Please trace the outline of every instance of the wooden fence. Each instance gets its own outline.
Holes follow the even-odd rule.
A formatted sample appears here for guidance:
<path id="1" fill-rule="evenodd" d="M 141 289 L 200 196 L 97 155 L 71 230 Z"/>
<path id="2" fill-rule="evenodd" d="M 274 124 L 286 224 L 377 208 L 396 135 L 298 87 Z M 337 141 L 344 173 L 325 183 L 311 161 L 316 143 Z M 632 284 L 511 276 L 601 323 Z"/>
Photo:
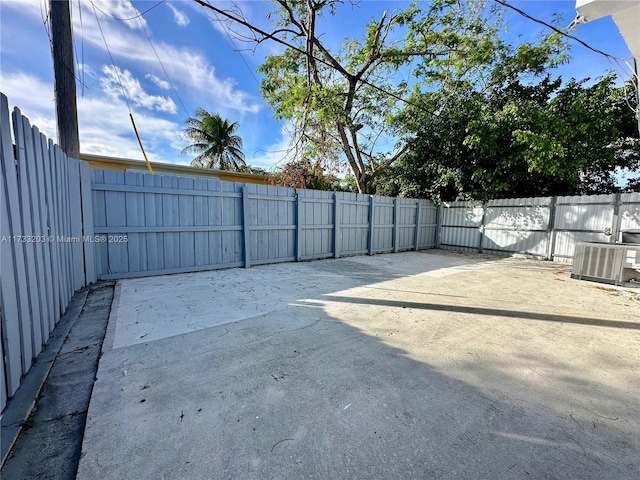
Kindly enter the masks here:
<path id="1" fill-rule="evenodd" d="M 7 98 L 0 93 L 0 166 L 2 177 L 0 183 L 0 336 L 0 401 L 2 409 L 15 392 L 65 310 L 74 292 L 98 279 L 114 279 L 294 261 L 440 247 L 450 249 L 497 253 L 519 253 L 561 261 L 571 261 L 576 241 L 619 241 L 622 230 L 640 229 L 640 193 L 575 197 L 555 197 L 497 200 L 481 203 L 454 202 L 437 207 L 430 201 L 311 190 L 301 190 L 263 185 L 233 183 L 213 179 L 90 169 L 86 163 L 67 157 L 15 108 L 10 123 Z"/>
<path id="2" fill-rule="evenodd" d="M 519 253 L 534 257 L 568 263 L 572 262 L 576 243 L 581 242 L 615 243 L 621 241 L 621 233 L 627 230 L 640 229 L 640 193 L 621 194 L 525 198 L 497 200 L 485 202 L 451 202 L 440 206 L 439 246 L 444 249 L 486 253 L 509 254 Z"/>
<path id="3" fill-rule="evenodd" d="M 3 410 L 7 401 L 19 388 L 22 376 L 28 372 L 34 360 L 41 351 L 75 291 L 95 280 L 93 243 L 85 240 L 92 237 L 90 176 L 88 164 L 67 157 L 15 108 L 10 123 L 7 97 L 0 93 L 0 170 L 0 260 L 1 270 L 0 293 L 1 330 L 0 355 L 0 402 Z"/>
<path id="4" fill-rule="evenodd" d="M 251 184 L 242 184 L 202 178 L 154 175 L 131 172 L 92 170 L 93 214 L 94 231 L 100 240 L 96 245 L 96 270 L 99 279 L 114 279 L 293 261 L 397 251 L 433 247 L 435 243 L 437 208 L 428 200 L 398 199 L 341 192 L 306 190 Z"/>

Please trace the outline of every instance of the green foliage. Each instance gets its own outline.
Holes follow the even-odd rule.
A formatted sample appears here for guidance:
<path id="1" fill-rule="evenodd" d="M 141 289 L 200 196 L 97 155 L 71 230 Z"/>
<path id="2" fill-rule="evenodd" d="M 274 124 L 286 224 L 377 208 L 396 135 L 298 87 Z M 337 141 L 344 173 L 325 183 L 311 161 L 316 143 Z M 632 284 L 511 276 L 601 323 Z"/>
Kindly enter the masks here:
<path id="1" fill-rule="evenodd" d="M 261 85 L 262 96 L 270 103 L 276 118 L 289 120 L 295 130 L 296 160 L 309 159 L 314 163 L 320 161 L 323 167 L 348 165 L 360 192 L 371 192 L 376 178 L 404 155 L 406 148 L 394 119 L 406 106 L 399 100 L 407 94 L 408 82 L 399 75 L 403 66 L 413 70 L 421 78 L 432 83 L 442 83 L 455 72 L 471 68 L 485 61 L 494 51 L 496 25 L 488 24 L 483 15 L 484 1 L 434 0 L 424 7 L 421 2 L 413 2 L 403 12 L 386 13 L 368 23 L 363 38 L 346 39 L 338 49 L 332 50 L 323 42 L 320 27 L 324 14 L 334 14 L 340 1 L 334 0 L 274 0 L 278 7 L 278 20 L 273 34 L 294 44 L 296 48 L 288 48 L 281 54 L 268 57 L 258 71 L 264 75 Z"/>
<path id="2" fill-rule="evenodd" d="M 587 81 L 570 81 L 563 86 L 560 78 L 553 79 L 547 74 L 534 84 L 524 75 L 534 63 L 523 62 L 522 45 L 516 57 L 504 57 L 505 68 L 492 78 L 501 80 L 482 91 L 470 87 L 466 90 L 422 95 L 423 110 L 400 120 L 413 137 L 409 154 L 378 183 L 380 193 L 427 197 L 444 200 L 608 193 L 617 191 L 614 174 L 617 167 L 638 171 L 640 167 L 640 141 L 633 109 L 637 102 L 632 86 L 615 87 L 615 76 L 609 75 L 587 87 Z M 534 54 L 537 64 L 545 59 Z"/>
<path id="3" fill-rule="evenodd" d="M 568 47 L 556 32 L 513 47 L 500 36 L 502 9 L 481 0 L 450 0 L 414 1 L 402 11 L 387 12 L 367 24 L 363 37 L 345 39 L 336 50 L 328 48 L 321 30 L 322 18 L 336 13 L 340 0 L 273 0 L 278 7 L 277 22 L 272 34 L 295 45 L 281 54 L 268 57 L 259 69 L 263 76 L 261 91 L 277 118 L 287 120 L 294 127 L 295 169 L 337 170 L 347 164 L 358 191 L 440 199 L 480 199 L 537 195 L 595 193 L 616 191 L 614 169 L 623 168 L 638 171 L 640 159 L 637 125 L 632 110 L 637 102 L 632 88 L 617 88 L 611 75 L 588 85 L 585 80 L 564 82 L 548 73 L 568 59 Z"/>
<path id="4" fill-rule="evenodd" d="M 240 125 L 236 122 L 231 123 L 217 114 L 212 114 L 201 108 L 197 108 L 195 117 L 191 117 L 186 120 L 187 127 L 184 131 L 185 137 L 193 142 L 182 150 L 182 154 L 193 153 L 198 154 L 191 163 L 192 166 L 204 168 L 217 168 L 223 170 L 238 170 L 245 165 L 245 158 L 242 152 L 242 138 L 235 134 Z"/>

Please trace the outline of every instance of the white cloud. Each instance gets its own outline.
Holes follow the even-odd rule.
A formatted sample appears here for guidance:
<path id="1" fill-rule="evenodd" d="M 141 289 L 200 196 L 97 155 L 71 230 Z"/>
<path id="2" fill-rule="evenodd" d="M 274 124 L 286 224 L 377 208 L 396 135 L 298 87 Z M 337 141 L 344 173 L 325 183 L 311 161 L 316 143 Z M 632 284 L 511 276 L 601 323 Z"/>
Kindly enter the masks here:
<path id="1" fill-rule="evenodd" d="M 150 80 L 156 85 L 160 88 L 164 90 L 168 90 L 170 88 L 170 84 L 169 82 L 158 77 L 152 74 L 146 74 L 145 77 L 146 78 Z"/>
<path id="2" fill-rule="evenodd" d="M 178 111 L 176 105 L 171 98 L 157 95 L 151 95 L 144 91 L 137 79 L 133 77 L 130 71 L 126 70 L 122 70 L 118 67 L 104 65 L 101 70 L 106 76 L 102 77 L 100 81 L 102 87 L 105 93 L 110 97 L 114 99 L 119 99 L 123 94 L 123 88 L 128 100 L 137 105 L 149 109 L 175 114 Z"/>
<path id="3" fill-rule="evenodd" d="M 174 16 L 174 19 L 176 23 L 180 26 L 187 26 L 190 22 L 190 20 L 188 16 L 183 12 L 174 7 L 171 3 L 167 3 L 166 5 L 170 8 Z"/>
<path id="4" fill-rule="evenodd" d="M 78 99 L 78 115 L 80 134 L 81 152 L 136 159 L 143 159 L 142 153 L 135 137 L 126 105 L 121 99 L 87 97 Z M 32 75 L 19 72 L 5 74 L 3 71 L 2 90 L 9 99 L 10 104 L 19 106 L 23 114 L 46 135 L 56 141 L 55 109 L 53 98 L 53 86 Z M 182 126 L 177 123 L 154 116 L 152 112 L 139 111 L 134 108 L 133 113 L 145 150 L 150 160 L 173 163 L 185 161 L 178 153 L 188 143 L 181 137 Z M 159 153 L 167 144 L 175 151 L 167 156 Z"/>
<path id="5" fill-rule="evenodd" d="M 234 112 L 243 112 L 256 113 L 261 109 L 256 99 L 244 91 L 237 89 L 235 80 L 231 78 L 221 78 L 217 76 L 214 66 L 210 64 L 205 56 L 196 51 L 162 42 L 154 42 L 158 54 L 168 74 L 176 87 L 183 86 L 197 99 L 198 103 L 223 114 Z M 101 22 L 111 53 L 116 60 L 134 63 L 141 69 L 152 72 L 160 69 L 159 63 L 144 34 L 121 28 L 116 22 Z M 98 29 L 94 18 L 84 18 L 84 41 L 106 52 L 103 39 Z M 80 32 L 80 25 L 73 24 L 75 31 Z"/>
<path id="6" fill-rule="evenodd" d="M 8 98 L 11 107 L 16 106 L 20 108 L 22 114 L 28 117 L 33 125 L 37 125 L 42 133 L 55 140 L 57 136 L 56 131 L 54 94 L 53 89 L 53 85 L 46 83 L 34 76 L 26 74 L 22 72 L 8 73 L 2 72 L 2 91 Z"/>

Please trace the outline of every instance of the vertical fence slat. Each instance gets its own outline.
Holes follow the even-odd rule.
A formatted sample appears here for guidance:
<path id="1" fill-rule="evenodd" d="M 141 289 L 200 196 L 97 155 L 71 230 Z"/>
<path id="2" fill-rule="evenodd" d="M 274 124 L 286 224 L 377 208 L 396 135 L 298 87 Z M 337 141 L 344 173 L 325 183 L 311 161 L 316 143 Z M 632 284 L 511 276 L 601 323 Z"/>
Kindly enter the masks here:
<path id="1" fill-rule="evenodd" d="M 50 331 L 61 317 L 62 304 L 61 299 L 61 286 L 60 277 L 61 273 L 60 260 L 60 243 L 55 241 L 58 234 L 57 211 L 57 194 L 54 187 L 56 178 L 55 160 L 52 141 L 43 139 L 43 149 L 45 177 L 45 185 L 48 216 L 49 235 L 53 240 L 49 242 L 51 254 L 50 260 L 52 273 L 52 289 L 54 305 L 54 325 L 50 327 Z"/>
<path id="2" fill-rule="evenodd" d="M 83 240 L 82 244 L 84 255 L 85 286 L 96 282 L 96 277 L 95 259 L 96 251 L 94 243 L 94 231 L 93 212 L 90 171 L 88 163 L 81 161 L 79 165 L 80 169 L 80 188 L 82 221 L 82 230 Z"/>
<path id="3" fill-rule="evenodd" d="M 69 173 L 68 177 L 69 187 L 70 223 L 70 233 L 73 241 L 70 246 L 72 251 L 73 281 L 73 293 L 84 286 L 85 282 L 85 273 L 83 253 L 82 237 L 83 233 L 82 228 L 82 211 L 80 185 L 80 163 L 77 159 L 67 158 Z"/>
<path id="4" fill-rule="evenodd" d="M 302 217 L 301 219 L 302 211 L 302 200 L 300 195 L 296 195 L 296 229 L 295 233 L 296 251 L 296 261 L 300 261 L 302 254 Z"/>
<path id="5" fill-rule="evenodd" d="M 375 203 L 375 199 L 372 194 L 369 198 L 369 218 L 368 241 L 368 254 L 371 255 L 375 254 L 374 247 L 374 232 L 375 224 L 374 226 Z"/>
<path id="6" fill-rule="evenodd" d="M 74 277 L 72 261 L 72 242 L 70 241 L 72 236 L 71 227 L 71 219 L 70 210 L 71 198 L 69 184 L 69 160 L 59 147 L 58 148 L 62 164 L 63 203 L 64 209 L 64 224 L 66 240 L 64 244 L 65 248 L 67 272 L 67 294 L 65 304 L 65 310 L 67 304 L 75 291 L 73 287 L 74 283 L 73 277 Z"/>
<path id="7" fill-rule="evenodd" d="M 7 387 L 5 378 L 4 357 L 2 335 L 0 335 L 0 411 L 4 410 L 7 400 L 8 395 L 6 386 Z M 0 311 L 4 310 L 3 309 L 1 299 L 0 300 Z M 0 187 L 0 194 L 3 194 L 3 189 Z"/>
<path id="8" fill-rule="evenodd" d="M 14 241 L 14 235 L 22 235 L 21 217 L 18 202 L 19 198 L 18 187 L 9 119 L 8 98 L 0 93 L 0 137 L 1 149 L 0 166 L 2 171 L 0 201 L 2 205 L 1 216 L 2 236 L 9 237 L 0 243 L 0 258 L 2 266 L 2 282 L 0 282 L 3 303 L 2 320 L 3 347 L 6 362 L 5 367 L 8 396 L 12 396 L 18 388 L 23 370 L 23 356 L 21 334 L 21 323 L 29 321 L 28 295 L 26 281 L 26 270 L 22 260 L 25 256 L 23 243 Z"/>
<path id="9" fill-rule="evenodd" d="M 249 194 L 247 185 L 245 184 L 242 189 L 242 208 L 243 230 L 243 245 L 244 265 L 245 269 L 250 267 L 250 244 L 249 246 L 250 238 L 249 211 Z"/>
<path id="10" fill-rule="evenodd" d="M 25 139 L 23 120 L 19 109 L 15 108 L 12 116 L 16 146 L 18 173 L 18 189 L 20 209 L 22 220 L 21 224 L 22 230 L 20 234 L 25 239 L 20 241 L 24 244 L 24 259 L 26 263 L 26 279 L 28 310 L 28 316 L 21 319 L 21 342 L 23 358 L 23 374 L 29 370 L 32 360 L 40 348 L 42 341 L 40 330 L 41 315 L 37 284 L 35 245 L 33 241 L 28 239 L 33 237 L 31 203 L 32 198 L 29 183 L 27 159 L 27 143 Z M 20 262 L 20 256 L 15 261 Z"/>
<path id="11" fill-rule="evenodd" d="M 416 216 L 415 221 L 414 244 L 414 250 L 418 251 L 419 247 L 420 232 L 421 204 L 419 200 L 417 203 L 416 201 Z"/>
<path id="12" fill-rule="evenodd" d="M 340 204 L 339 199 L 337 191 L 334 195 L 334 216 L 333 214 L 334 226 L 333 230 L 334 236 L 333 242 L 334 244 L 334 258 L 339 258 L 340 252 L 340 240 L 341 236 L 340 217 Z"/>
<path id="13" fill-rule="evenodd" d="M 44 182 L 44 173 L 43 136 L 35 126 L 32 128 L 35 153 L 34 163 L 36 178 L 36 187 L 33 193 L 37 199 L 38 213 L 38 217 L 33 220 L 37 225 L 36 231 L 39 236 L 46 240 L 38 243 L 42 262 L 38 264 L 40 273 L 39 277 L 41 296 L 43 303 L 42 311 L 44 316 L 42 326 L 42 331 L 43 343 L 47 343 L 51 329 L 54 310 L 51 283 L 50 246 L 47 218 L 47 213 L 46 196 Z"/>
<path id="14" fill-rule="evenodd" d="M 399 199 L 394 199 L 393 218 L 393 249 L 394 253 L 397 253 L 399 249 L 399 224 L 400 226 L 399 217 L 400 212 L 399 203 Z"/>

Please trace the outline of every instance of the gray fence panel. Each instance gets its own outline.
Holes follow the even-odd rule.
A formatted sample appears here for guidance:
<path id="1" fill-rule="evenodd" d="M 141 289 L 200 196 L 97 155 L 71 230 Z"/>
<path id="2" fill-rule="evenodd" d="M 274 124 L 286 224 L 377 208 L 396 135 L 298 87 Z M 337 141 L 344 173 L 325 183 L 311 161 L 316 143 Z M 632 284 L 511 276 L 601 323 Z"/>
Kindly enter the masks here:
<path id="1" fill-rule="evenodd" d="M 481 233 L 480 229 L 483 222 L 484 212 L 482 204 L 478 202 L 450 202 L 443 205 L 442 212 L 440 238 L 440 247 L 444 249 L 451 249 L 476 252 L 479 250 L 481 241 Z"/>
<path id="2" fill-rule="evenodd" d="M 415 199 L 407 199 L 403 198 L 398 200 L 398 209 L 399 219 L 398 226 L 399 230 L 398 235 L 398 246 L 397 251 L 410 250 L 415 249 L 416 222 L 417 214 L 417 205 Z"/>
<path id="3" fill-rule="evenodd" d="M 332 257 L 334 253 L 334 192 L 300 189 L 297 193 L 300 203 L 300 222 L 299 255 L 300 259 L 306 260 Z"/>
<path id="4" fill-rule="evenodd" d="M 374 202 L 373 231 L 373 253 L 383 253 L 393 251 L 394 245 L 394 199 L 390 197 L 377 196 L 373 196 Z"/>
<path id="5" fill-rule="evenodd" d="M 80 196 L 80 162 L 70 159 L 23 116 L 17 107 L 9 119 L 8 98 L 0 93 L 0 164 L 2 172 L 0 180 L 0 224 L 2 239 L 0 246 L 0 263 L 2 274 L 0 293 L 2 336 L 0 340 L 0 403 L 3 409 L 19 387 L 21 379 L 28 373 L 33 361 L 42 350 L 74 291 L 86 284 L 84 251 L 82 243 L 82 220 L 79 210 L 82 204 Z M 11 130 L 13 125 L 15 148 L 12 141 Z"/>
<path id="6" fill-rule="evenodd" d="M 628 230 L 640 230 L 640 192 L 633 193 L 623 194 L 620 197 L 619 222 L 620 224 L 618 230 L 620 232 Z"/>
<path id="7" fill-rule="evenodd" d="M 437 232 L 437 215 L 438 209 L 431 201 L 425 200 L 420 200 L 420 223 L 418 235 L 418 248 L 435 248 Z"/>
<path id="8" fill-rule="evenodd" d="M 553 237 L 553 259 L 560 262 L 572 262 L 576 243 L 581 242 L 601 242 L 605 243 L 614 242 L 615 238 L 605 234 L 605 230 L 614 227 L 614 211 L 617 198 L 615 194 L 608 195 L 574 196 L 561 196 L 557 197 Z"/>
<path id="9" fill-rule="evenodd" d="M 370 201 L 368 195 L 345 192 L 336 192 L 336 197 L 339 202 L 339 212 L 338 216 L 340 224 L 338 235 L 339 237 L 339 252 L 340 256 L 356 255 L 368 254 L 368 249 L 369 213 Z"/>
<path id="10" fill-rule="evenodd" d="M 95 170 L 92 176 L 94 233 L 106 241 L 95 244 L 97 277 L 102 279 L 131 277 L 216 269 L 243 265 L 243 213 L 241 184 L 193 177 L 164 176 L 133 172 L 118 172 Z"/>
<path id="11" fill-rule="evenodd" d="M 549 224 L 551 212 L 552 197 L 540 197 L 538 198 L 529 198 L 494 200 L 487 202 L 485 209 L 485 215 L 483 233 L 482 250 L 509 253 L 520 253 L 540 257 L 545 257 L 548 251 L 549 243 Z"/>
<path id="12" fill-rule="evenodd" d="M 243 187 L 248 194 L 248 202 L 247 206 L 249 219 L 247 226 L 249 230 L 249 250 L 251 264 L 261 264 L 296 260 L 296 210 L 295 191 L 290 188 L 252 184 L 248 184 Z"/>

